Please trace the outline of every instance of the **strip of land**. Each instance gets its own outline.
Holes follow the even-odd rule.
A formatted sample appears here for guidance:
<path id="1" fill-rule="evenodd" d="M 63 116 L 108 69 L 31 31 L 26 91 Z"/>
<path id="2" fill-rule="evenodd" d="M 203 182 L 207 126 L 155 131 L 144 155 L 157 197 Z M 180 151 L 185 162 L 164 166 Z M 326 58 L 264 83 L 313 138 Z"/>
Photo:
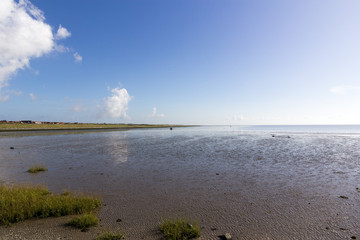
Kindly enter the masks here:
<path id="1" fill-rule="evenodd" d="M 188 125 L 179 125 L 157 124 L 112 124 L 100 123 L 102 124 L 94 123 L 59 123 L 55 124 L 51 123 L 40 124 L 28 123 L 0 123 L 0 132 L 13 131 L 35 131 L 42 130 L 40 131 L 49 130 L 80 130 L 103 129 L 123 129 L 146 128 L 163 128 L 184 127 L 188 127 Z"/>

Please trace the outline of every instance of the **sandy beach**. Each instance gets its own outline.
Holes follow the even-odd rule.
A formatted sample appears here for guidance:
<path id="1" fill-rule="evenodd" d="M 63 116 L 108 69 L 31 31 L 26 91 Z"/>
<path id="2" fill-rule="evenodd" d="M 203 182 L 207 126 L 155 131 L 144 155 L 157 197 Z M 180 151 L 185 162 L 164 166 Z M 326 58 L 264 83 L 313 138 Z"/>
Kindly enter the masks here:
<path id="1" fill-rule="evenodd" d="M 91 133 L 87 134 L 6 138 L 0 138 L 1 144 L 0 181 L 7 184 L 26 183 L 47 185 L 52 192 L 60 192 L 65 189 L 77 192 L 100 194 L 104 203 L 97 213 L 101 221 L 100 225 L 84 232 L 65 226 L 66 221 L 73 216 L 30 220 L 0 228 L 0 239 L 92 239 L 107 230 L 121 230 L 128 239 L 162 239 L 158 229 L 159 222 L 164 219 L 179 217 L 187 218 L 198 222 L 201 227 L 201 239 L 219 239 L 218 236 L 229 232 L 234 239 L 349 239 L 360 239 L 360 193 L 355 189 L 360 186 L 354 179 L 359 179 L 358 152 L 347 150 L 358 146 L 358 136 L 332 137 L 329 141 L 329 136 L 297 135 L 288 138 L 284 135 L 273 138 L 270 134 L 258 135 L 242 135 L 227 132 L 215 135 L 187 130 L 182 133 L 169 133 L 164 130 L 153 130 L 145 132 L 136 131 L 109 133 Z M 28 166 L 39 162 L 45 164 L 49 171 L 35 175 L 30 175 L 25 173 Z M 16 147 L 13 151 L 9 149 L 9 145 Z M 348 199 L 339 197 L 345 195 Z"/>

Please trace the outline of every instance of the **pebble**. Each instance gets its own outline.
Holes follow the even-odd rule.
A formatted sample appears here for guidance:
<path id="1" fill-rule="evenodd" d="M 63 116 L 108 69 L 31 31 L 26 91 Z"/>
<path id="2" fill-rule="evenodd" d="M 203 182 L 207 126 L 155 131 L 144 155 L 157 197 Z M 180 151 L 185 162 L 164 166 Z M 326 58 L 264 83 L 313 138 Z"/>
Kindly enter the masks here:
<path id="1" fill-rule="evenodd" d="M 14 147 L 10 147 L 10 149 L 14 149 Z"/>
<path id="2" fill-rule="evenodd" d="M 351 236 L 351 239 L 356 239 L 356 237 L 355 236 Z"/>
<path id="3" fill-rule="evenodd" d="M 346 196 L 341 195 L 340 198 L 344 199 L 348 199 L 348 197 Z"/>
<path id="4" fill-rule="evenodd" d="M 122 218 L 121 220 L 120 218 L 115 221 L 117 222 L 122 222 Z"/>

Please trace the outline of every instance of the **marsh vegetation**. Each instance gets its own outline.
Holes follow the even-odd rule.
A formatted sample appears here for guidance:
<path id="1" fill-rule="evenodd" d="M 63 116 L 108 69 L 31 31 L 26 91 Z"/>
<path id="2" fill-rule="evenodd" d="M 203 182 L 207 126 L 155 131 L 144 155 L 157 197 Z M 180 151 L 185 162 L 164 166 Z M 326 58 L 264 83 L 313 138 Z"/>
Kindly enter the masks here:
<path id="1" fill-rule="evenodd" d="M 101 199 L 97 197 L 80 195 L 75 196 L 69 193 L 65 194 L 66 195 L 60 194 L 57 195 L 50 192 L 46 187 L 34 186 L 16 186 L 0 185 L 0 225 L 7 225 L 28 219 L 35 218 L 58 217 L 68 215 L 88 213 L 97 208 L 101 205 Z"/>
<path id="2" fill-rule="evenodd" d="M 81 231 L 85 231 L 87 230 L 91 227 L 95 226 L 98 224 L 99 220 L 94 214 L 90 213 L 91 214 L 84 214 L 78 217 L 76 217 L 72 219 L 68 222 L 67 223 L 68 226 L 71 226 L 83 230 Z"/>
<path id="3" fill-rule="evenodd" d="M 185 240 L 192 239 L 200 237 L 200 228 L 198 224 L 196 223 L 190 223 L 189 220 L 179 219 L 175 219 L 173 220 L 166 220 L 160 223 L 159 230 L 163 233 L 166 240 Z"/>
<path id="4" fill-rule="evenodd" d="M 38 166 L 34 166 L 27 170 L 29 171 L 26 172 L 33 173 L 43 172 L 47 171 L 47 168 L 45 166 L 41 165 L 36 165 Z"/>

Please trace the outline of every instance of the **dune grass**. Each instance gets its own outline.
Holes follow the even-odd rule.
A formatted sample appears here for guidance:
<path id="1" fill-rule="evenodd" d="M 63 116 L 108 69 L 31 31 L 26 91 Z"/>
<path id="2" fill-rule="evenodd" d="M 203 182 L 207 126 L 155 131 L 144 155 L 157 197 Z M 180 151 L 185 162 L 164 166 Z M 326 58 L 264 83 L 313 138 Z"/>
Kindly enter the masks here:
<path id="1" fill-rule="evenodd" d="M 121 233 L 119 233 L 107 232 L 102 234 L 96 238 L 94 239 L 97 240 L 119 240 L 124 239 L 124 235 Z"/>
<path id="2" fill-rule="evenodd" d="M 35 173 L 47 171 L 47 168 L 44 166 L 36 165 L 38 166 L 34 166 L 30 168 L 27 172 L 31 173 Z"/>
<path id="3" fill-rule="evenodd" d="M 28 219 L 35 218 L 58 217 L 67 215 L 88 213 L 101 205 L 101 200 L 98 198 L 90 196 L 81 196 L 83 195 L 74 196 L 68 193 L 64 195 L 60 194 L 58 195 L 52 194 L 46 187 L 32 186 L 9 186 L 0 184 L 0 225 L 8 225 Z"/>
<path id="4" fill-rule="evenodd" d="M 200 237 L 200 229 L 199 225 L 195 223 L 191 224 L 188 220 L 178 219 L 174 219 L 176 220 L 167 220 L 161 223 L 159 227 L 161 232 L 163 233 L 166 240 L 186 240 L 195 238 Z"/>
<path id="5" fill-rule="evenodd" d="M 94 214 L 85 214 L 78 217 L 76 217 L 67 222 L 67 225 L 77 228 L 82 229 L 80 230 L 85 231 L 89 229 L 90 227 L 95 226 L 98 224 L 99 220 Z"/>

